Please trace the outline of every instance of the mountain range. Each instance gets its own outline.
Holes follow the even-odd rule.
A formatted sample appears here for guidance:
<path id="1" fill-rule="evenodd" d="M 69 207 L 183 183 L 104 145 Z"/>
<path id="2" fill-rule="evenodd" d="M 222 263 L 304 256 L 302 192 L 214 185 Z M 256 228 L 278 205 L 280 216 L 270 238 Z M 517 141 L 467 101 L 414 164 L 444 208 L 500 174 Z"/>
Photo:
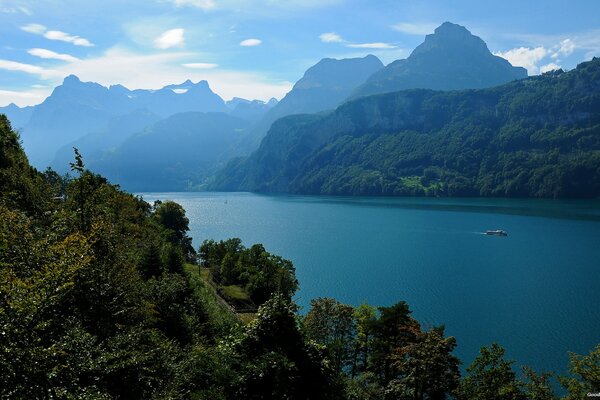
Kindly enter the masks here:
<path id="1" fill-rule="evenodd" d="M 379 118 L 395 120 L 407 110 L 403 108 L 380 106 L 371 96 L 411 89 L 457 90 L 489 88 L 526 78 L 526 71 L 491 53 L 484 42 L 462 26 L 445 22 L 404 60 L 397 60 L 386 66 L 375 56 L 338 60 L 326 58 L 312 66 L 281 101 L 273 99 L 268 102 L 235 98 L 226 102 L 211 90 L 206 80 L 195 83 L 189 81 L 155 90 L 130 90 L 120 85 L 105 87 L 70 76 L 42 103 L 34 107 L 20 108 L 13 105 L 0 109 L 11 118 L 15 127 L 20 129 L 25 148 L 33 164 L 39 168 L 49 165 L 60 172 L 66 172 L 72 156 L 72 147 L 79 148 L 91 168 L 130 190 L 185 190 L 208 187 L 230 190 L 298 191 L 336 193 L 341 191 L 332 184 L 331 189 L 298 187 L 256 172 L 255 168 L 282 168 L 288 170 L 296 159 L 271 161 L 273 151 L 292 154 L 286 146 L 303 146 L 313 152 L 331 143 L 313 135 L 336 114 L 364 96 L 380 115 L 363 114 L 363 128 L 368 130 L 381 124 Z M 342 125 L 329 128 L 338 133 L 348 120 L 337 120 Z M 291 131 L 307 138 L 299 140 Z M 315 132 L 304 131 L 309 124 Z M 397 97 L 400 103 L 407 101 L 404 97 Z M 146 149 L 141 154 L 135 147 Z M 385 109 L 396 114 L 384 114 Z"/>
<path id="2" fill-rule="evenodd" d="M 487 89 L 455 91 L 438 91 L 415 89 L 364 97 L 348 102 L 328 114 L 291 116 L 275 122 L 261 145 L 250 157 L 233 161 L 217 175 L 210 189 L 315 194 L 358 195 L 399 195 L 529 197 L 600 197 L 600 59 L 593 59 L 568 72 L 556 71 Z"/>

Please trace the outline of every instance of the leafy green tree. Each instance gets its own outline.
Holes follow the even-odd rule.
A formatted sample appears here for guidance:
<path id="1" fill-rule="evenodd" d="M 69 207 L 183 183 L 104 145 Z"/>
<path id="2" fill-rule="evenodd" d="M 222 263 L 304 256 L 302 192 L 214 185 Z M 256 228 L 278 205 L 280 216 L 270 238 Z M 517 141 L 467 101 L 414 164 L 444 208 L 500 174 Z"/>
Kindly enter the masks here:
<path id="1" fill-rule="evenodd" d="M 552 374 L 548 373 L 536 374 L 534 370 L 529 367 L 523 367 L 523 371 L 524 375 L 527 379 L 523 385 L 526 397 L 529 400 L 556 400 L 557 398 L 550 382 Z"/>
<path id="2" fill-rule="evenodd" d="M 373 327 L 374 339 L 369 364 L 369 370 L 377 374 L 385 385 L 391 380 L 398 377 L 398 371 L 393 360 L 395 350 L 410 343 L 414 343 L 419 328 L 417 322 L 410 316 L 411 312 L 407 303 L 403 301 L 389 307 L 378 307 L 379 317 L 375 322 Z"/>
<path id="3" fill-rule="evenodd" d="M 160 224 L 168 230 L 169 234 L 168 236 L 171 243 L 180 246 L 186 258 L 190 259 L 195 255 L 195 251 L 192 246 L 191 239 L 187 234 L 189 230 L 189 220 L 186 216 L 185 211 L 182 206 L 175 202 L 171 201 L 167 201 L 163 202 L 156 202 L 154 209 L 154 217 Z"/>
<path id="4" fill-rule="evenodd" d="M 456 392 L 457 399 L 462 400 L 494 399 L 503 400 L 523 400 L 526 398 L 521 389 L 521 384 L 512 368 L 513 362 L 504 360 L 505 349 L 495 343 L 488 347 L 482 347 L 479 354 L 467 369 L 467 374 L 462 380 Z"/>
<path id="5" fill-rule="evenodd" d="M 566 400 L 571 400 L 585 398 L 588 393 L 600 393 L 600 344 L 587 355 L 583 356 L 575 354 L 570 354 L 569 359 L 569 368 L 570 376 L 559 377 L 559 380 L 562 386 L 569 392 L 564 398 Z"/>
<path id="6" fill-rule="evenodd" d="M 404 398 L 414 400 L 421 400 L 425 399 L 438 400 L 446 399 L 458 386 L 460 379 L 459 365 L 460 361 L 452 353 L 456 346 L 456 340 L 452 337 L 444 337 L 444 329 L 441 327 L 432 329 L 427 332 L 417 332 L 415 343 L 410 343 L 397 349 L 394 359 L 400 377 L 390 382 L 386 391 L 386 398 Z"/>
<path id="7" fill-rule="evenodd" d="M 375 327 L 377 320 L 377 314 L 375 308 L 365 303 L 363 303 L 355 309 L 356 331 L 356 337 L 351 372 L 351 377 L 353 378 L 359 373 L 365 373 L 369 367 L 369 359 L 373 346 Z"/>
<path id="8" fill-rule="evenodd" d="M 311 300 L 311 308 L 303 320 L 303 327 L 307 337 L 312 340 L 320 344 L 325 345 L 332 363 L 333 369 L 339 373 L 350 370 L 352 361 L 353 352 L 355 348 L 356 326 L 356 322 L 354 316 L 354 308 L 349 305 L 343 304 L 332 298 L 319 298 Z"/>
<path id="9" fill-rule="evenodd" d="M 230 397 L 240 399 L 334 399 L 341 398 L 342 388 L 336 385 L 335 376 L 324 361 L 324 354 L 316 347 L 307 342 L 300 331 L 296 315 L 296 307 L 291 300 L 280 294 L 276 294 L 260 307 L 256 318 L 235 342 L 231 348 L 234 353 L 227 358 L 234 360 L 232 366 L 237 376 L 230 390 Z"/>

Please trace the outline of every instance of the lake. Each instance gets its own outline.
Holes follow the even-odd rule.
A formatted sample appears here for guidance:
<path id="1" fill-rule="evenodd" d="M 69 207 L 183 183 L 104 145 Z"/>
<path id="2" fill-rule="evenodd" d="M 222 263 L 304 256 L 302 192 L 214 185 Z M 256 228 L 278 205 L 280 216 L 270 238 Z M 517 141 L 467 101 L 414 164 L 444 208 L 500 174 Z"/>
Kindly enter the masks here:
<path id="1" fill-rule="evenodd" d="M 262 242 L 267 250 L 293 261 L 301 288 L 295 299 L 306 313 L 311 298 L 334 297 L 343 302 L 356 305 L 362 302 L 388 306 L 400 300 L 407 301 L 417 319 L 426 327 L 445 324 L 447 334 L 455 336 L 458 342 L 456 353 L 467 366 L 482 346 L 497 342 L 506 347 L 508 357 L 539 370 L 565 371 L 568 361 L 567 351 L 587 354 L 600 340 L 600 201 L 573 201 L 494 199 L 369 198 L 312 196 L 273 196 L 244 193 L 143 193 L 145 201 L 172 199 L 185 207 L 196 249 L 206 238 L 221 239 L 240 237 L 246 246 Z M 508 237 L 485 236 L 481 232 L 488 229 L 505 229 Z"/>

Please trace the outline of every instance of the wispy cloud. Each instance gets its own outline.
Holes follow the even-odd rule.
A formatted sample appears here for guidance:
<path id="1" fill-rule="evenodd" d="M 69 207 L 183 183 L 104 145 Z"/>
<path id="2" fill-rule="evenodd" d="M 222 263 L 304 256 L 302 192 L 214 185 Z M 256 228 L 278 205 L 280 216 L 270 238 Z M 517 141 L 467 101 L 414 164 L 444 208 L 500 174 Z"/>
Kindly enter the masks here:
<path id="1" fill-rule="evenodd" d="M 184 28 L 176 28 L 164 32 L 158 37 L 154 41 L 154 47 L 161 49 L 166 49 L 174 47 L 182 47 L 185 41 L 184 32 Z"/>
<path id="2" fill-rule="evenodd" d="M 319 36 L 320 40 L 325 43 L 339 43 L 344 42 L 344 39 L 339 35 L 333 32 L 327 32 L 329 33 L 324 33 Z"/>
<path id="3" fill-rule="evenodd" d="M 8 60 L 0 59 L 0 69 L 10 71 L 16 71 L 31 74 L 37 75 L 45 79 L 46 78 L 54 74 L 52 70 L 49 70 L 39 66 L 23 63 Z"/>
<path id="4" fill-rule="evenodd" d="M 212 63 L 183 63 L 182 66 L 193 69 L 213 69 L 218 67 L 218 64 Z"/>
<path id="5" fill-rule="evenodd" d="M 214 9 L 216 6 L 216 4 L 214 0 L 171 0 L 172 3 L 179 7 L 187 6 L 194 7 L 201 9 L 206 10 Z"/>
<path id="6" fill-rule="evenodd" d="M 74 62 L 80 60 L 72 55 L 59 53 L 46 49 L 34 48 L 27 51 L 29 54 L 45 59 L 54 59 L 69 62 Z"/>
<path id="7" fill-rule="evenodd" d="M 427 22 L 419 23 L 415 23 L 401 22 L 392 26 L 392 29 L 406 34 L 415 35 L 424 35 L 432 33 L 439 24 Z"/>
<path id="8" fill-rule="evenodd" d="M 41 35 L 50 40 L 62 41 L 64 42 L 71 43 L 77 46 L 91 47 L 94 46 L 88 39 L 83 38 L 76 35 L 71 35 L 67 33 L 61 31 L 55 30 L 48 30 L 44 25 L 38 24 L 27 24 L 29 25 L 22 26 L 21 29 L 26 32 L 37 34 Z"/>
<path id="9" fill-rule="evenodd" d="M 380 42 L 374 42 L 372 43 L 350 43 L 346 45 L 347 47 L 354 48 L 375 49 L 392 49 L 396 48 L 396 46 L 391 44 Z"/>
<path id="10" fill-rule="evenodd" d="M 350 48 L 369 49 L 395 49 L 397 46 L 387 43 L 382 42 L 360 43 L 354 43 L 349 41 L 345 39 L 341 36 L 336 33 L 332 32 L 328 32 L 320 35 L 319 38 L 322 42 L 327 43 L 338 43 L 342 44 L 346 47 Z"/>
<path id="11" fill-rule="evenodd" d="M 251 39 L 247 39 L 240 42 L 240 46 L 248 47 L 257 46 L 263 43 L 262 42 L 260 39 L 253 38 L 249 38 Z"/>
<path id="12" fill-rule="evenodd" d="M 21 27 L 21 31 L 22 30 L 26 32 L 37 34 L 43 34 L 45 33 L 47 29 L 44 25 L 32 23 Z"/>
<path id="13" fill-rule="evenodd" d="M 5 90 L 0 90 L 0 106 L 6 105 L 13 103 L 21 107 L 39 104 L 52 93 L 52 88 L 48 87 L 40 87 L 38 88 L 34 87 L 31 89 L 21 91 Z"/>
<path id="14" fill-rule="evenodd" d="M 17 6 L 19 7 L 4 7 L 0 8 L 0 12 L 2 13 L 11 14 L 15 14 L 22 13 L 31 17 L 32 13 L 27 7 L 21 6 Z"/>

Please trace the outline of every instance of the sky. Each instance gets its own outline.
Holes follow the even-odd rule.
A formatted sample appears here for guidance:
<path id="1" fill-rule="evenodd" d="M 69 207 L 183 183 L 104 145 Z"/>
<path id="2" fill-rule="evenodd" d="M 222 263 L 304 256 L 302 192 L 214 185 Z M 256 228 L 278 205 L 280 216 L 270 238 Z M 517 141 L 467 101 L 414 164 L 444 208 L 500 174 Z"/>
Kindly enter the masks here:
<path id="1" fill-rule="evenodd" d="M 493 53 L 508 59 L 512 64 L 526 67 L 531 76 L 554 68 L 572 69 L 579 63 L 600 55 L 600 0 L 501 0 L 126 0 L 0 0 L 0 107 L 12 102 L 20 106 L 40 104 L 70 73 L 85 81 L 95 81 L 105 86 L 121 84 L 131 89 L 155 89 L 190 79 L 195 82 L 205 79 L 214 91 L 226 100 L 235 96 L 250 99 L 282 98 L 307 69 L 323 58 L 348 58 L 375 54 L 386 64 L 405 57 L 444 21 L 461 24 L 484 40 Z"/>

